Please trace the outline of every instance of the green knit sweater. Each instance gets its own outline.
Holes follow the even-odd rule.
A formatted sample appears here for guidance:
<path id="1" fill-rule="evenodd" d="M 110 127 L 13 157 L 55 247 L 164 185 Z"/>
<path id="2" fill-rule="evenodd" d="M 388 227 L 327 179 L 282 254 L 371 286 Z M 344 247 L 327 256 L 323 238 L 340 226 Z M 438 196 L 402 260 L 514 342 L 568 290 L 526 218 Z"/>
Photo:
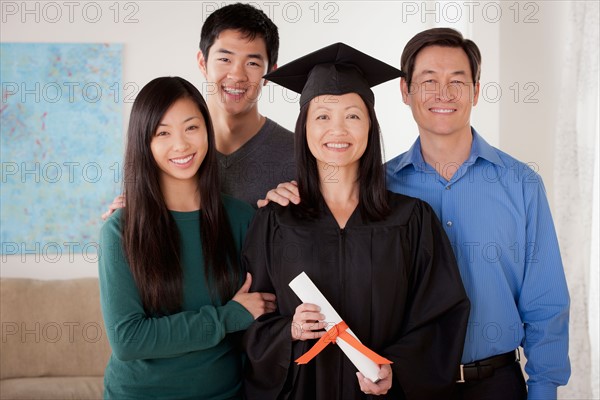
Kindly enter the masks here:
<path id="1" fill-rule="evenodd" d="M 182 243 L 181 249 L 184 293 L 182 311 L 171 315 L 152 319 L 145 315 L 138 291 L 122 250 L 121 211 L 116 211 L 102 227 L 100 238 L 99 273 L 101 305 L 108 337 L 113 352 L 105 371 L 105 399 L 233 399 L 240 398 L 242 375 L 242 354 L 234 348 L 232 333 L 244 330 L 252 323 L 253 317 L 242 305 L 234 301 L 230 301 L 223 305 L 213 303 L 205 278 L 199 226 L 200 212 L 171 212 L 176 222 Z M 223 203 L 229 218 L 238 255 L 253 213 L 253 207 L 227 196 L 223 196 Z"/>

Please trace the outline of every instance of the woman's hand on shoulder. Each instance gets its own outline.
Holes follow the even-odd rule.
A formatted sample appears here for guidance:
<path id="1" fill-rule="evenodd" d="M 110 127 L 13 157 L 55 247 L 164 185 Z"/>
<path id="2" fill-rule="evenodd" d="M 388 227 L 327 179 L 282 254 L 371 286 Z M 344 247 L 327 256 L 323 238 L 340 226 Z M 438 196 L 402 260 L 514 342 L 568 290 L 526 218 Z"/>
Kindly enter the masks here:
<path id="1" fill-rule="evenodd" d="M 265 199 L 259 199 L 257 202 L 257 207 L 261 208 L 267 205 L 271 201 L 276 203 L 282 206 L 289 206 L 290 201 L 295 204 L 299 204 L 300 200 L 299 193 L 296 180 L 295 181 L 287 182 L 281 183 L 274 189 L 270 190 L 267 194 Z"/>

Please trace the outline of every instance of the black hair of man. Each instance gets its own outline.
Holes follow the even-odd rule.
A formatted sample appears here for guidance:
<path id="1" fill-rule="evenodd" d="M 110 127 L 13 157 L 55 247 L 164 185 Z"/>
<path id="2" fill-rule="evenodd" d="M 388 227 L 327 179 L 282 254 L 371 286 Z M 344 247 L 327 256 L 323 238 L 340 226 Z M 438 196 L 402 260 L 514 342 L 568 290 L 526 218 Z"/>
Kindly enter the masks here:
<path id="1" fill-rule="evenodd" d="M 271 71 L 277 61 L 279 46 L 279 39 L 278 28 L 268 17 L 263 11 L 249 4 L 235 3 L 221 8 L 210 14 L 202 27 L 199 47 L 203 54 L 205 59 L 208 59 L 210 49 L 222 31 L 229 30 L 235 30 L 241 32 L 244 37 L 249 40 L 253 40 L 258 37 L 264 40 L 266 48 L 268 60 L 268 67 L 267 72 Z"/>
<path id="2" fill-rule="evenodd" d="M 405 76 L 408 85 L 410 88 L 416 58 L 420 51 L 429 46 L 436 46 L 456 48 L 462 48 L 468 58 L 471 69 L 472 78 L 474 84 L 480 81 L 481 67 L 481 54 L 477 45 L 472 41 L 463 37 L 459 31 L 449 28 L 432 28 L 419 33 L 409 40 L 404 49 L 401 58 L 401 69 Z"/>

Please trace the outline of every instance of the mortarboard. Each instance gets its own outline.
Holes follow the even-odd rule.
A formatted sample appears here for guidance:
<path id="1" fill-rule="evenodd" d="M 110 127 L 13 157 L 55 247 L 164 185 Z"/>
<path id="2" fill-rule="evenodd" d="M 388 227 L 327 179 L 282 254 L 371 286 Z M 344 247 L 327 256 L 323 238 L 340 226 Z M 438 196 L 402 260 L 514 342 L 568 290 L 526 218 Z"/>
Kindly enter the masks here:
<path id="1" fill-rule="evenodd" d="M 343 43 L 335 43 L 299 58 L 265 75 L 264 78 L 302 95 L 299 102 L 301 107 L 315 97 L 326 94 L 333 95 L 340 95 L 353 92 L 359 94 L 364 100 L 374 104 L 374 95 L 370 88 L 384 82 L 403 76 L 403 72 L 379 60 L 357 50 Z"/>

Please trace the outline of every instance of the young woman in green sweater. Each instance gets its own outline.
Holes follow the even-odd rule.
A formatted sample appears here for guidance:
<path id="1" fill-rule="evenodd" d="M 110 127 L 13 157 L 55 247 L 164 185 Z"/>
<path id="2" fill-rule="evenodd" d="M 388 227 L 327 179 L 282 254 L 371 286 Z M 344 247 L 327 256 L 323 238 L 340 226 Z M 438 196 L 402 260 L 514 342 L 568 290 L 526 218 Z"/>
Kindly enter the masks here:
<path id="1" fill-rule="evenodd" d="M 258 315 L 275 310 L 275 296 L 267 293 L 249 293 L 251 275 L 244 275 L 240 267 L 239 252 L 254 210 L 248 204 L 220 194 L 212 125 L 205 101 L 193 85 L 179 77 L 163 77 L 151 81 L 140 92 L 132 108 L 127 137 L 124 174 L 124 192 L 127 197 L 127 206 L 113 214 L 102 227 L 100 241 L 99 273 L 102 309 L 109 342 L 113 351 L 105 373 L 105 399 L 185 398 L 196 399 L 235 399 L 240 397 L 242 356 L 234 345 L 236 332 L 244 331 Z"/>

